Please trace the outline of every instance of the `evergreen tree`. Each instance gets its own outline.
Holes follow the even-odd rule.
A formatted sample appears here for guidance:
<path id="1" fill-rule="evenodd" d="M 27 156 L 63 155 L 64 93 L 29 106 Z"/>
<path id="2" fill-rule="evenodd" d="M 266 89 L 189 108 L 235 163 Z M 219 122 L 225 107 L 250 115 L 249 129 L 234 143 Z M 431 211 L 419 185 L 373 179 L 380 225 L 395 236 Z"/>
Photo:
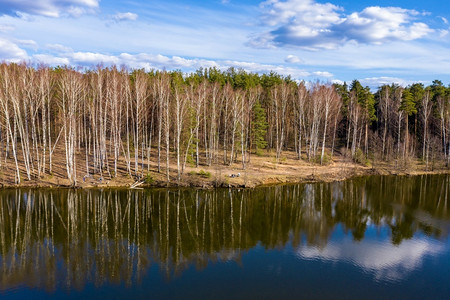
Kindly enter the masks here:
<path id="1" fill-rule="evenodd" d="M 410 89 L 406 89 L 403 91 L 401 105 L 399 109 L 403 111 L 409 116 L 413 115 L 413 114 L 417 113 L 416 104 L 414 100 L 414 98 L 412 94 L 409 90 Z"/>
<path id="2" fill-rule="evenodd" d="M 363 90 L 365 91 L 364 99 L 364 103 L 363 107 L 366 109 L 367 115 L 369 119 L 369 125 L 374 121 L 378 120 L 377 119 L 376 114 L 375 103 L 375 99 L 374 94 L 371 93 L 369 87 L 367 87 Z"/>
<path id="3" fill-rule="evenodd" d="M 340 113 L 342 116 L 340 123 L 338 127 L 338 133 L 337 133 L 339 137 L 344 138 L 348 140 L 349 129 L 350 125 L 350 111 L 349 107 L 350 103 L 350 98 L 348 86 L 346 82 L 345 81 L 342 85 L 340 84 L 334 84 L 334 86 L 338 94 L 341 98 L 342 104 L 340 111 Z"/>
<path id="4" fill-rule="evenodd" d="M 256 151 L 257 155 L 260 151 L 260 150 L 266 148 L 267 144 L 267 142 L 265 139 L 266 134 L 268 125 L 266 119 L 266 112 L 259 102 L 259 100 L 257 100 L 254 106 L 253 111 L 254 116 L 253 129 L 254 141 L 256 149 Z"/>
<path id="5" fill-rule="evenodd" d="M 408 121 L 410 116 L 417 113 L 416 104 L 413 96 L 409 89 L 406 89 L 403 91 L 401 103 L 399 110 L 405 112 L 406 127 L 405 140 L 404 156 L 409 150 L 409 123 Z"/>

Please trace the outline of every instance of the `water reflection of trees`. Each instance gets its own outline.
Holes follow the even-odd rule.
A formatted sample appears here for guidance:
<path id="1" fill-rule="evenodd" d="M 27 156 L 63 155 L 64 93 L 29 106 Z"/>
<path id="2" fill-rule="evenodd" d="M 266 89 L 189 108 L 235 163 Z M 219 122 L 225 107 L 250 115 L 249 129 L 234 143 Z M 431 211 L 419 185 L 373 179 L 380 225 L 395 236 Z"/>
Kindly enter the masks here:
<path id="1" fill-rule="evenodd" d="M 0 195 L 0 290 L 22 284 L 54 290 L 59 286 L 80 289 L 89 281 L 99 286 L 105 283 L 125 283 L 129 285 L 142 277 L 152 264 L 157 264 L 169 279 L 193 264 L 200 270 L 212 262 L 232 260 L 239 262 L 242 254 L 259 243 L 267 249 L 282 248 L 290 241 L 295 248 L 304 243 L 323 248 L 337 225 L 353 235 L 355 240 L 363 239 L 369 225 L 390 228 L 393 243 L 397 244 L 411 237 L 417 231 L 437 237 L 447 236 L 449 213 L 448 203 L 450 176 L 423 176 L 419 177 L 381 177 L 363 178 L 337 183 L 271 187 L 252 190 L 220 190 L 210 191 L 188 190 L 142 190 L 138 191 L 124 190 L 55 190 L 17 190 L 3 191 Z"/>

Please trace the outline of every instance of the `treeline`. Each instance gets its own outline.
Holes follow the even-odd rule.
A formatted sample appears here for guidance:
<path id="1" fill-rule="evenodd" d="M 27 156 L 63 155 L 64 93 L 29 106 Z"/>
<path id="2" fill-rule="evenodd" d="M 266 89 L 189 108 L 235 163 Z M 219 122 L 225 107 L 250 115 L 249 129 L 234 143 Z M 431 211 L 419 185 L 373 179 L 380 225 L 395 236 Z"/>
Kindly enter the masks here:
<path id="1" fill-rule="evenodd" d="M 398 86 L 383 86 L 375 94 L 355 80 L 350 86 L 346 85 L 298 82 L 274 73 L 260 75 L 233 69 L 224 72 L 216 69 L 201 69 L 187 76 L 179 71 L 150 71 L 99 67 L 93 70 L 83 72 L 70 68 L 31 67 L 24 64 L 10 64 L 2 63 L 0 67 L 0 152 L 2 164 L 11 163 L 15 168 L 15 180 L 18 184 L 24 176 L 29 180 L 52 172 L 55 149 L 64 147 L 67 177 L 73 185 L 77 183 L 77 167 L 84 163 L 88 174 L 117 176 L 119 164 L 125 164 L 127 174 L 140 178 L 150 171 L 150 158 L 156 161 L 157 172 L 165 172 L 168 182 L 170 161 L 176 159 L 177 177 L 179 181 L 188 163 L 211 165 L 241 163 L 244 170 L 250 161 L 251 153 L 260 153 L 264 149 L 275 150 L 277 162 L 286 149 L 295 151 L 299 159 L 323 163 L 331 158 L 335 148 L 359 161 L 374 157 L 386 160 L 395 159 L 405 161 L 410 157 L 418 156 L 428 162 L 430 156 L 450 162 L 450 144 L 449 89 L 437 80 L 429 87 L 417 83 L 406 88 Z"/>
<path id="2" fill-rule="evenodd" d="M 421 83 L 415 83 L 405 88 L 394 84 L 381 86 L 373 95 L 367 87 L 363 88 L 359 82 L 354 80 L 349 88 L 346 84 L 335 86 L 341 95 L 343 104 L 341 129 L 348 132 L 340 132 L 339 137 L 346 137 L 346 146 L 348 150 L 350 143 L 352 156 L 355 157 L 356 148 L 364 149 L 366 157 L 371 153 L 379 155 L 379 159 L 388 160 L 395 159 L 404 163 L 411 157 L 418 157 L 423 159 L 428 166 L 430 156 L 434 159 L 444 159 L 448 167 L 450 160 L 450 145 L 449 141 L 450 119 L 449 111 L 450 105 L 450 87 L 445 87 L 441 81 L 435 79 L 429 87 Z M 364 134 L 364 145 L 361 144 L 361 134 Z"/>

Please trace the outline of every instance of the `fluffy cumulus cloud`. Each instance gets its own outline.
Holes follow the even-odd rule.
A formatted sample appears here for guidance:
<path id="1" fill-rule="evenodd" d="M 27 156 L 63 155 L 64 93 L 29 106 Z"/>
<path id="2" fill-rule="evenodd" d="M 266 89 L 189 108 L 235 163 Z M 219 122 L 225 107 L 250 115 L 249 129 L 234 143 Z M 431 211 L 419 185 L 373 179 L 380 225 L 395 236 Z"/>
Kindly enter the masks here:
<path id="1" fill-rule="evenodd" d="M 401 40 L 405 41 L 417 39 L 425 36 L 433 31 L 426 24 L 419 22 L 411 22 L 419 13 L 417 11 L 404 9 L 395 7 L 369 7 L 358 13 L 353 13 L 332 29 L 338 30 L 345 34 L 345 38 L 364 43 L 383 43 L 387 41 Z"/>
<path id="2" fill-rule="evenodd" d="M 126 13 L 118 13 L 113 16 L 112 15 L 112 20 L 116 22 L 127 21 L 133 21 L 137 20 L 138 16 L 137 14 L 129 12 L 124 12 Z"/>
<path id="3" fill-rule="evenodd" d="M 116 56 L 112 56 L 98 53 L 86 52 L 76 52 L 72 54 L 69 54 L 72 62 L 76 65 L 95 65 L 100 63 L 108 65 L 114 65 L 121 64 L 119 60 Z"/>
<path id="4" fill-rule="evenodd" d="M 294 21 L 299 25 L 304 25 L 305 34 L 315 34 L 311 31 L 312 27 L 325 27 L 331 23 L 337 23 L 340 19 L 339 11 L 343 9 L 330 3 L 323 4 L 317 3 L 312 0 L 288 0 L 286 1 L 270 0 L 261 4 L 262 9 L 266 9 L 266 13 L 262 17 L 263 22 L 268 25 L 273 26 L 284 24 Z"/>
<path id="5" fill-rule="evenodd" d="M 328 3 L 318 3 L 313 0 L 288 0 L 284 1 L 270 0 L 260 4 L 263 10 L 262 21 L 270 30 L 252 37 L 249 44 L 256 47 L 296 46 L 311 50 L 324 49 L 334 49 L 350 41 L 366 44 L 380 44 L 392 41 L 407 41 L 421 38 L 434 31 L 429 26 L 421 22 L 415 22 L 420 15 L 418 11 L 394 7 L 382 7 L 376 6 L 368 7 L 360 12 L 356 12 L 346 15 L 341 7 Z"/>
<path id="6" fill-rule="evenodd" d="M 0 57 L 2 61 L 13 62 L 17 62 L 28 59 L 28 56 L 26 51 L 22 49 L 16 44 L 6 39 L 0 38 Z"/>
<path id="7" fill-rule="evenodd" d="M 43 1 L 31 0 L 0 0 L 0 13 L 20 16 L 24 16 L 24 14 L 33 15 L 39 15 L 49 17 L 59 17 L 63 15 L 74 16 L 78 16 L 95 11 L 99 5 L 99 0 L 47 0 Z"/>

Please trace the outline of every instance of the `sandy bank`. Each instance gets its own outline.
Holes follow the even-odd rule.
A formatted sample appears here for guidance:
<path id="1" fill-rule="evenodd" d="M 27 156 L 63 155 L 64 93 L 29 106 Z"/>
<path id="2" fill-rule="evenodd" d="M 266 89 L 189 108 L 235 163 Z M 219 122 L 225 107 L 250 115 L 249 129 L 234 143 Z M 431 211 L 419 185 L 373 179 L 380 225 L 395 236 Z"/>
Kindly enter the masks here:
<path id="1" fill-rule="evenodd" d="M 345 180 L 356 176 L 373 175 L 409 175 L 432 174 L 450 174 L 450 169 L 441 164 L 436 163 L 428 166 L 417 160 L 411 160 L 406 163 L 386 162 L 370 162 L 368 166 L 352 162 L 351 160 L 342 156 L 335 156 L 331 162 L 325 165 L 318 164 L 296 159 L 295 153 L 285 152 L 278 163 L 272 155 L 258 156 L 253 156 L 251 161 L 243 170 L 241 162 L 236 162 L 230 166 L 220 165 L 212 166 L 200 165 L 197 169 L 193 166 L 187 166 L 179 181 L 177 179 L 176 165 L 170 165 L 170 183 L 166 181 L 165 167 L 161 168 L 161 173 L 157 172 L 156 164 L 150 166 L 150 172 L 145 168 L 139 177 L 129 176 L 123 166 L 116 177 L 110 176 L 106 171 L 101 178 L 99 174 L 87 176 L 85 170 L 79 171 L 77 188 L 110 187 L 130 187 L 137 182 L 142 183 L 138 187 L 174 187 L 178 186 L 204 188 L 225 187 L 253 188 L 258 186 L 293 183 L 318 182 L 328 182 Z M 14 172 L 2 172 L 0 183 L 2 187 L 70 187 L 70 182 L 66 179 L 63 166 L 54 167 L 53 175 L 45 175 L 40 178 L 33 178 L 29 180 L 22 180 L 21 185 L 16 185 L 10 177 Z"/>

